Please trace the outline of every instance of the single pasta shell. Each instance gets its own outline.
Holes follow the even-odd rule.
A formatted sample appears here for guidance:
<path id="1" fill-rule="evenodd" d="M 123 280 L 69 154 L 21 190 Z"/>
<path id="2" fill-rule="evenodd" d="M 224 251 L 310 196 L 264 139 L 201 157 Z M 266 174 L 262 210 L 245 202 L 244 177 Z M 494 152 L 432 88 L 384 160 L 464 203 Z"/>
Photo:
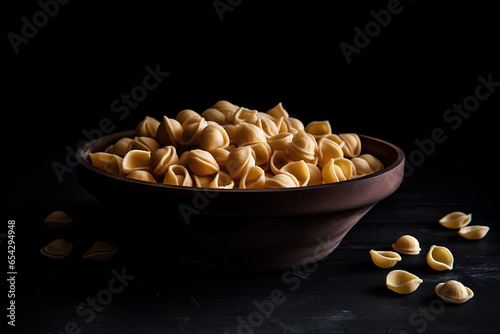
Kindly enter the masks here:
<path id="1" fill-rule="evenodd" d="M 68 216 L 64 211 L 54 211 L 45 218 L 44 221 L 50 228 L 54 229 L 58 229 L 63 228 L 67 226 L 73 222 L 73 219 Z"/>
<path id="2" fill-rule="evenodd" d="M 210 185 L 213 180 L 210 176 L 199 176 L 195 174 L 192 177 L 194 181 L 195 186 L 198 188 L 210 188 Z"/>
<path id="3" fill-rule="evenodd" d="M 214 108 L 209 108 L 202 112 L 201 116 L 205 118 L 208 121 L 212 121 L 217 123 L 220 125 L 224 125 L 226 122 L 224 114 L 219 110 Z"/>
<path id="4" fill-rule="evenodd" d="M 237 112 L 240 107 L 232 103 L 225 100 L 221 100 L 217 102 L 211 107 L 220 111 L 224 114 L 226 122 L 231 123 L 233 122 L 236 111 Z"/>
<path id="5" fill-rule="evenodd" d="M 298 181 L 292 176 L 285 174 L 277 174 L 271 178 L 266 180 L 265 184 L 265 188 L 285 188 L 298 187 Z"/>
<path id="6" fill-rule="evenodd" d="M 124 174 L 122 167 L 123 163 L 123 158 L 115 154 L 102 152 L 99 152 L 90 154 L 90 158 L 93 166 L 110 173 L 121 176 L 124 176 L 125 172 Z"/>
<path id="7" fill-rule="evenodd" d="M 179 140 L 179 144 L 186 145 L 197 145 L 199 141 L 199 138 L 204 128 L 208 126 L 207 121 L 203 117 L 199 116 L 194 116 L 186 120 L 182 123 L 183 133 Z"/>
<path id="8" fill-rule="evenodd" d="M 269 162 L 272 152 L 272 150 L 268 143 L 258 143 L 256 144 L 248 145 L 252 150 L 253 151 L 253 155 L 255 159 L 255 165 L 261 166 Z"/>
<path id="9" fill-rule="evenodd" d="M 141 150 L 153 152 L 158 149 L 160 148 L 160 144 L 154 139 L 149 137 L 141 136 L 143 137 L 134 137 L 134 139 L 129 143 L 128 150 Z"/>
<path id="10" fill-rule="evenodd" d="M 421 249 L 418 240 L 414 237 L 410 235 L 403 235 L 395 242 L 397 243 L 392 244 L 392 248 L 399 253 L 405 254 L 408 255 L 415 255 L 419 254 Z"/>
<path id="11" fill-rule="evenodd" d="M 267 140 L 268 143 L 272 149 L 273 150 L 286 150 L 292 141 L 293 137 L 293 134 L 288 132 L 283 132 L 275 135 L 271 137 Z"/>
<path id="12" fill-rule="evenodd" d="M 240 180 L 239 185 L 239 189 L 263 189 L 265 186 L 266 179 L 264 170 L 258 166 L 251 166 L 247 171 Z"/>
<path id="13" fill-rule="evenodd" d="M 189 109 L 184 109 L 177 114 L 176 119 L 182 126 L 185 121 L 193 117 L 200 117 L 202 116 L 193 110 Z"/>
<path id="14" fill-rule="evenodd" d="M 246 122 L 242 122 L 239 126 L 236 133 L 236 143 L 240 146 L 245 146 L 259 143 L 263 143 L 267 142 L 266 136 L 263 130 L 257 126 Z"/>
<path id="15" fill-rule="evenodd" d="M 128 178 L 146 182 L 155 183 L 157 183 L 156 179 L 154 178 L 152 174 L 147 171 L 141 170 L 137 170 L 132 172 L 126 176 Z"/>
<path id="16" fill-rule="evenodd" d="M 426 257 L 427 262 L 431 268 L 439 271 L 450 270 L 453 268 L 454 258 L 451 252 L 448 248 L 440 246 L 432 245 Z"/>
<path id="17" fill-rule="evenodd" d="M 163 184 L 182 186 L 193 187 L 193 181 L 188 171 L 184 166 L 180 165 L 171 165 L 168 170 L 164 177 Z"/>
<path id="18" fill-rule="evenodd" d="M 396 263 L 402 260 L 401 256 L 397 253 L 392 251 L 380 251 L 370 250 L 370 255 L 372 260 L 375 265 L 381 268 L 389 268 L 393 267 Z"/>
<path id="19" fill-rule="evenodd" d="M 397 293 L 402 294 L 408 294 L 414 292 L 419 286 L 422 282 L 424 281 L 415 275 L 403 270 L 393 270 L 387 274 L 386 279 L 386 284 L 389 289 Z"/>
<path id="20" fill-rule="evenodd" d="M 72 244 L 67 242 L 63 239 L 56 239 L 44 247 L 40 250 L 41 254 L 47 257 L 55 259 L 62 259 L 66 257 L 71 251 L 73 246 Z"/>
<path id="21" fill-rule="evenodd" d="M 209 152 L 199 149 L 195 149 L 190 151 L 189 155 L 187 157 L 187 163 L 191 171 L 195 174 L 199 176 L 205 176 L 213 174 L 219 172 L 219 166 L 217 162 L 213 156 Z"/>
<path id="22" fill-rule="evenodd" d="M 127 153 L 123 159 L 122 166 L 123 172 L 127 174 L 132 173 L 130 172 L 141 170 L 146 171 L 150 171 L 151 169 L 150 165 L 151 153 L 150 151 L 136 150 L 132 150 Z"/>
<path id="23" fill-rule="evenodd" d="M 345 143 L 345 144 L 342 148 L 344 152 L 344 156 L 349 157 L 347 158 L 352 158 L 360 155 L 361 151 L 361 141 L 358 135 L 354 133 L 341 133 L 343 134 L 339 134 L 339 136 Z"/>
<path id="24" fill-rule="evenodd" d="M 439 220 L 439 223 L 443 226 L 450 229 L 459 229 L 463 227 L 468 225 L 471 222 L 472 218 L 472 214 L 466 214 L 462 212 L 456 211 L 448 214 L 443 217 Z"/>
<path id="25" fill-rule="evenodd" d="M 199 139 L 198 143 L 201 148 L 205 150 L 210 152 L 218 148 L 224 148 L 230 145 L 230 140 L 229 136 L 224 128 L 220 125 L 214 122 L 210 121 L 209 125 L 204 128 L 201 133 Z"/>
<path id="26" fill-rule="evenodd" d="M 170 119 L 163 115 L 163 119 L 158 127 L 156 137 L 157 142 L 164 146 L 172 145 L 177 147 L 179 139 L 182 136 L 183 130 L 181 123 L 175 119 Z"/>
<path id="27" fill-rule="evenodd" d="M 234 187 L 234 182 L 230 177 L 229 175 L 223 172 L 219 171 L 217 173 L 214 178 L 209 185 L 209 188 L 228 189 L 233 189 Z"/>
<path id="28" fill-rule="evenodd" d="M 275 149 L 272 154 L 270 161 L 270 165 L 271 171 L 275 174 L 279 174 L 279 170 L 284 166 L 290 162 L 292 161 L 286 151 L 276 150 Z"/>
<path id="29" fill-rule="evenodd" d="M 463 303 L 467 301 L 474 296 L 473 292 L 470 288 L 466 287 L 460 282 L 453 280 L 449 280 L 449 281 L 442 283 L 437 284 L 435 288 L 435 292 L 443 301 L 451 303 L 459 304 Z"/>
<path id="30" fill-rule="evenodd" d="M 329 121 L 325 120 L 326 121 L 314 121 L 310 123 L 305 127 L 305 131 L 308 133 L 312 134 L 315 138 L 321 138 L 322 136 L 331 134 L 331 127 Z"/>
<path id="31" fill-rule="evenodd" d="M 323 184 L 321 170 L 314 164 L 310 163 L 306 163 L 309 170 L 310 178 L 307 184 L 307 186 L 311 186 L 316 185 Z"/>
<path id="32" fill-rule="evenodd" d="M 104 241 L 98 241 L 92 245 L 89 250 L 86 251 L 83 255 L 83 259 L 89 259 L 95 261 L 105 261 L 110 259 L 114 257 L 117 252 L 117 248 Z"/>
<path id="33" fill-rule="evenodd" d="M 293 134 L 297 134 L 299 131 L 303 131 L 304 130 L 304 126 L 303 124 L 299 119 L 291 117 L 287 117 L 289 118 L 284 118 L 284 123 L 285 123 L 287 127 L 287 131 L 293 133 Z"/>
<path id="34" fill-rule="evenodd" d="M 306 186 L 310 179 L 310 175 L 308 166 L 307 165 L 304 161 L 300 160 L 300 161 L 291 162 L 287 164 L 280 169 L 280 173 L 282 173 L 286 174 L 290 176 L 294 176 L 297 180 L 299 186 Z"/>
<path id="35" fill-rule="evenodd" d="M 238 180 L 246 173 L 248 169 L 255 165 L 255 160 L 253 150 L 249 147 L 238 147 L 230 152 L 226 164 L 226 169 L 228 170 L 229 174 L 233 180 Z"/>
<path id="36" fill-rule="evenodd" d="M 150 161 L 151 168 L 156 176 L 164 176 L 171 165 L 175 165 L 179 163 L 179 158 L 177 154 L 174 146 L 166 146 L 166 147 L 158 149 L 153 152 L 151 156 Z"/>
<path id="37" fill-rule="evenodd" d="M 481 239 L 487 234 L 490 229 L 488 226 L 473 225 L 469 225 L 461 228 L 458 230 L 459 235 L 467 239 L 473 240 L 477 240 Z"/>
<path id="38" fill-rule="evenodd" d="M 157 119 L 147 116 L 138 124 L 138 125 L 136 129 L 136 134 L 137 136 L 156 137 L 157 130 L 160 124 L 160 123 Z"/>
<path id="39" fill-rule="evenodd" d="M 336 142 L 327 138 L 321 138 L 318 142 L 318 148 L 319 152 L 318 163 L 319 167 L 322 168 L 332 159 L 341 158 L 344 156 L 342 149 Z"/>
<path id="40" fill-rule="evenodd" d="M 281 117 L 288 118 L 289 116 L 289 115 L 285 109 L 283 107 L 281 102 L 274 107 L 266 112 L 268 114 L 277 119 Z"/>

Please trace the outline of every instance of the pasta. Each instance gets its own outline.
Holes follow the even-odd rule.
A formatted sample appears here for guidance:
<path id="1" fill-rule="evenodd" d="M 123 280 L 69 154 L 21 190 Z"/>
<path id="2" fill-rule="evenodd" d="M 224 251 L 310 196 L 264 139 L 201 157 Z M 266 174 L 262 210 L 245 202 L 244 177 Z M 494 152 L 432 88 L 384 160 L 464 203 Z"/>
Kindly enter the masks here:
<path id="1" fill-rule="evenodd" d="M 386 279 L 386 284 L 389 289 L 397 293 L 402 294 L 408 294 L 414 292 L 419 286 L 423 282 L 424 281 L 415 275 L 403 270 L 393 270 L 387 274 Z"/>
<path id="2" fill-rule="evenodd" d="M 403 235 L 395 242 L 397 243 L 392 244 L 392 248 L 399 253 L 405 254 L 408 255 L 417 255 L 419 254 L 421 249 L 418 240 L 414 237 L 410 235 Z"/>
<path id="3" fill-rule="evenodd" d="M 333 133 L 329 120 L 313 121 L 305 125 L 298 119 L 290 116 L 281 103 L 264 112 L 239 106 L 224 100 L 220 100 L 200 114 L 192 109 L 184 109 L 172 118 L 165 116 L 159 119 L 147 116 L 137 125 L 134 138 L 121 138 L 107 147 L 103 151 L 90 154 L 90 160 L 95 167 L 110 173 L 131 179 L 177 186 L 226 189 L 255 189 L 311 186 L 345 181 L 370 175 L 383 169 L 384 165 L 377 157 L 363 152 L 360 137 L 354 133 Z"/>
<path id="4" fill-rule="evenodd" d="M 455 280 L 450 280 L 443 283 L 438 283 L 435 288 L 435 291 L 438 297 L 440 297 L 443 301 L 451 303 L 459 304 L 463 303 L 467 301 L 474 296 L 473 291 L 469 288 L 464 286 L 462 283 Z"/>
<path id="5" fill-rule="evenodd" d="M 426 257 L 426 260 L 430 267 L 438 271 L 451 270 L 453 267 L 454 258 L 452 254 L 448 248 L 441 246 L 432 245 Z"/>
<path id="6" fill-rule="evenodd" d="M 47 257 L 54 259 L 62 259 L 69 255 L 73 247 L 73 245 L 72 244 L 67 242 L 63 239 L 56 239 L 51 242 L 40 250 L 41 254 Z"/>

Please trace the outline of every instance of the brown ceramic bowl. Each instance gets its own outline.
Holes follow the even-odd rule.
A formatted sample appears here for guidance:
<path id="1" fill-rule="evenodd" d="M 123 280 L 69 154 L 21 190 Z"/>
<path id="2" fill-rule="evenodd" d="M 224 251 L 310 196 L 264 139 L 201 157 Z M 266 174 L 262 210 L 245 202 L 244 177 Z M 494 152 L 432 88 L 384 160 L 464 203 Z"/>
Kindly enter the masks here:
<path id="1" fill-rule="evenodd" d="M 350 229 L 378 202 L 393 193 L 399 186 L 402 180 L 404 164 L 404 153 L 400 148 L 383 140 L 361 135 L 362 153 L 371 153 L 383 162 L 385 169 L 369 176 L 337 183 L 297 188 L 254 190 L 227 190 L 190 188 L 150 183 L 120 177 L 101 170 L 90 164 L 89 153 L 100 151 L 120 138 L 134 135 L 134 130 L 107 135 L 78 149 L 77 158 L 80 163 L 77 173 L 80 184 L 103 203 L 113 206 L 120 212 L 128 211 L 147 212 L 152 222 L 140 222 L 142 233 L 169 235 L 174 235 L 182 249 L 181 255 L 184 260 L 197 264 L 262 271 L 277 271 L 314 262 L 331 253 Z"/>

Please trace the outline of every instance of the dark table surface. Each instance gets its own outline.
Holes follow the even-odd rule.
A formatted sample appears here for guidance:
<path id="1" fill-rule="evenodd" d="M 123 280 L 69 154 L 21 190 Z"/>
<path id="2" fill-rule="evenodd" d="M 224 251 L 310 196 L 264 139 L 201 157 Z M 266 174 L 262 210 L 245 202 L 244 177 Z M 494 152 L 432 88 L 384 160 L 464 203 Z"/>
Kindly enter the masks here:
<path id="1" fill-rule="evenodd" d="M 118 241 L 101 228 L 114 219 L 128 219 L 103 206 L 81 188 L 73 174 L 64 184 L 11 188 L 8 219 L 16 219 L 17 270 L 16 295 L 16 333 L 365 333 L 438 333 L 488 332 L 500 325 L 496 307 L 500 298 L 500 240 L 494 184 L 484 182 L 479 178 L 464 178 L 459 170 L 452 172 L 444 168 L 452 162 L 437 157 L 406 179 L 397 191 L 377 205 L 353 227 L 336 250 L 320 262 L 287 271 L 267 274 L 238 273 L 196 268 L 166 260 L 162 254 L 143 254 L 134 258 L 134 246 L 147 239 L 151 232 L 142 230 L 138 221 L 136 239 Z M 385 276 L 391 270 L 375 267 L 369 256 L 370 249 L 389 250 L 393 242 L 403 234 L 414 235 L 420 242 L 423 251 L 417 256 L 403 255 L 403 260 L 393 268 L 407 270 L 422 278 L 424 283 L 411 295 L 398 295 L 385 287 Z M 456 210 L 473 213 L 473 224 L 490 226 L 491 230 L 482 241 L 467 240 L 438 224 L 438 219 L 447 213 Z M 435 284 L 451 279 L 458 280 L 474 291 L 474 297 L 463 305 L 445 304 L 434 293 Z M 97 239 L 107 239 L 125 246 L 112 261 L 97 263 L 81 259 L 81 254 Z M 436 272 L 427 265 L 425 255 L 433 244 L 449 247 L 456 260 L 452 271 Z M 58 236 L 74 242 L 74 249 L 68 258 L 58 261 L 47 259 L 38 252 L 40 248 Z M 75 219 L 72 226 L 64 230 L 51 230 L 42 222 L 46 215 L 56 209 L 65 210 Z M 40 198 L 36 203 L 19 201 L 23 197 Z M 259 309 L 268 310 L 265 317 Z M 31 203 L 29 208 L 21 203 Z"/>

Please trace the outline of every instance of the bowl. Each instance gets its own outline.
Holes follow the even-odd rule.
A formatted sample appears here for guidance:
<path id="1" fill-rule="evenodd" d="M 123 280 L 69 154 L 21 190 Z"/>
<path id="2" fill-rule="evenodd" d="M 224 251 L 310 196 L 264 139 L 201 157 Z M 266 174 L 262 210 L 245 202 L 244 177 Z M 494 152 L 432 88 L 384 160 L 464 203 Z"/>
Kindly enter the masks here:
<path id="1" fill-rule="evenodd" d="M 149 183 L 117 176 L 92 166 L 89 157 L 90 153 L 101 151 L 123 137 L 134 137 L 135 129 L 109 135 L 92 141 L 80 147 L 76 153 L 78 162 L 77 175 L 80 185 L 107 206 L 111 207 L 123 216 L 139 217 L 140 221 L 115 222 L 115 229 L 130 229 L 129 238 L 156 239 L 145 244 L 155 244 L 159 247 L 154 254 L 155 258 L 171 255 L 173 249 L 182 261 L 203 266 L 231 268 L 254 271 L 278 271 L 313 263 L 327 256 L 336 248 L 347 233 L 374 205 L 394 192 L 400 185 L 403 177 L 404 153 L 400 148 L 388 142 L 360 134 L 363 153 L 369 153 L 381 160 L 386 168 L 373 174 L 356 179 L 335 183 L 295 188 L 275 189 L 213 189 L 191 188 Z"/>

